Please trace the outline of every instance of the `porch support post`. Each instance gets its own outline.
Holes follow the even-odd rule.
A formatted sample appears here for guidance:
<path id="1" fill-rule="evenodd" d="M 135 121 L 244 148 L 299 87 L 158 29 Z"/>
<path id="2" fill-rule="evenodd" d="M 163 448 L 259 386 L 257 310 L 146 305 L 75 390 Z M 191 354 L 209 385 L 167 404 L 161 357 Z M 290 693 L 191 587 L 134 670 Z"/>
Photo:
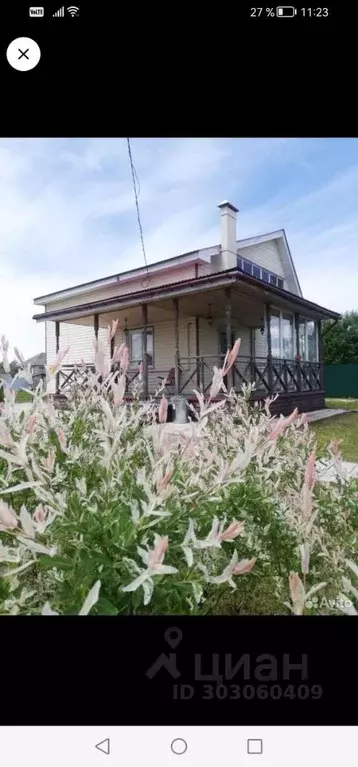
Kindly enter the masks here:
<path id="1" fill-rule="evenodd" d="M 94 331 L 96 340 L 98 340 L 99 322 L 99 316 L 100 315 L 96 314 L 94 316 Z"/>
<path id="2" fill-rule="evenodd" d="M 250 383 L 254 383 L 255 376 L 254 372 L 255 358 L 255 332 L 254 328 L 250 328 Z"/>
<path id="3" fill-rule="evenodd" d="M 295 323 L 296 345 L 296 355 L 300 355 L 299 331 L 299 314 L 295 312 Z M 302 390 L 301 369 L 301 362 L 299 359 L 296 366 L 297 374 L 298 390 L 300 391 Z"/>
<path id="4" fill-rule="evenodd" d="M 269 394 L 273 394 L 273 373 L 272 352 L 271 329 L 271 308 L 270 304 L 266 304 L 266 316 L 267 338 L 267 349 L 268 371 L 268 376 Z"/>
<path id="5" fill-rule="evenodd" d="M 227 350 L 231 349 L 232 341 L 232 313 L 231 288 L 225 288 L 225 305 L 226 327 L 226 342 Z M 229 392 L 233 386 L 233 370 L 232 367 L 227 376 L 227 388 Z"/>
<path id="6" fill-rule="evenodd" d="M 55 324 L 56 350 L 56 356 L 58 355 L 60 346 L 60 322 L 56 320 Z M 60 375 L 59 371 L 56 375 L 56 392 L 59 392 L 60 379 Z"/>
<path id="7" fill-rule="evenodd" d="M 173 298 L 174 314 L 175 338 L 175 394 L 178 395 L 180 388 L 180 361 L 179 338 L 179 302 L 178 298 Z"/>
<path id="8" fill-rule="evenodd" d="M 200 388 L 200 356 L 199 358 L 200 352 L 200 320 L 199 316 L 195 316 L 195 328 L 196 350 L 196 376 L 198 391 Z"/>
<path id="9" fill-rule="evenodd" d="M 129 335 L 129 333 L 127 325 L 127 318 L 125 318 L 125 323 L 123 332 L 124 334 L 124 342 L 127 347 L 128 347 Z"/>
<path id="10" fill-rule="evenodd" d="M 325 389 L 324 388 L 324 372 L 323 361 L 324 363 L 323 356 L 323 344 L 322 325 L 322 321 L 317 321 L 318 346 L 319 375 L 320 385 L 321 390 Z"/>
<path id="11" fill-rule="evenodd" d="M 147 336 L 148 314 L 148 308 L 147 304 L 142 304 L 142 313 L 143 335 L 143 359 L 142 363 L 143 367 L 143 376 L 144 388 L 143 386 L 144 398 L 147 399 L 148 397 L 148 367 L 147 344 Z"/>

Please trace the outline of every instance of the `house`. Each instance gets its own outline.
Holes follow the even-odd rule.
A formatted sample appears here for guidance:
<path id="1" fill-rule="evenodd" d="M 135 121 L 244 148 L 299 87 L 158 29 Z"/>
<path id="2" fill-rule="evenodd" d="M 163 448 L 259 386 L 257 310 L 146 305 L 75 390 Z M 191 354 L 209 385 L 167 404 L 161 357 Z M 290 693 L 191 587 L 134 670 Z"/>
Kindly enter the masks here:
<path id="1" fill-rule="evenodd" d="M 25 361 L 25 366 L 30 369 L 32 378 L 33 385 L 35 388 L 41 379 L 44 381 L 46 377 L 46 367 L 45 369 L 46 361 L 46 352 L 35 355 L 32 357 Z"/>
<path id="2" fill-rule="evenodd" d="M 45 324 L 47 365 L 52 363 L 58 350 L 70 347 L 65 367 L 51 390 L 63 391 L 73 378 L 74 366 L 82 361 L 93 366 L 93 339 L 106 339 L 108 326 L 114 318 L 120 320 L 112 348 L 126 342 L 130 352 L 129 387 L 138 374 L 139 363 L 143 363 L 143 397 L 154 395 L 162 379 L 167 379 L 167 394 L 181 394 L 190 399 L 194 388 L 209 389 L 214 365 L 220 365 L 224 354 L 238 336 L 242 339 L 239 356 L 227 383 L 240 390 L 243 383 L 254 382 L 256 386 L 255 397 L 261 398 L 279 392 L 274 408 L 283 413 L 291 412 L 294 407 L 307 411 L 324 407 L 324 387 L 322 373 L 322 321 L 331 318 L 338 320 L 340 315 L 303 298 L 301 289 L 285 232 L 281 230 L 241 240 L 237 238 L 236 208 L 229 201 L 219 204 L 222 243 L 152 264 L 147 268 L 137 268 L 36 298 L 34 304 L 45 307 L 43 313 L 34 315 L 34 320 Z"/>

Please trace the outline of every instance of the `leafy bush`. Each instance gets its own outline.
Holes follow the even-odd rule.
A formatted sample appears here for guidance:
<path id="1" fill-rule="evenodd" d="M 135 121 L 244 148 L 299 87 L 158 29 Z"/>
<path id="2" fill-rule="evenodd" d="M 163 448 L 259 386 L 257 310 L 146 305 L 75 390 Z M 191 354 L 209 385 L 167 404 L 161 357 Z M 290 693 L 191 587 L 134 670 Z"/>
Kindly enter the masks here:
<path id="1" fill-rule="evenodd" d="M 161 390 L 158 400 L 140 401 L 141 370 L 138 375 L 133 404 L 126 404 L 124 396 L 129 353 L 125 346 L 115 349 L 111 361 L 107 349 L 95 343 L 95 373 L 87 372 L 84 385 L 74 387 L 68 395 L 67 408 L 58 410 L 44 393 L 42 382 L 32 394 L 33 403 L 28 413 L 14 411 L 14 395 L 7 389 L 0 419 L 0 614 L 129 614 L 288 613 L 339 612 L 339 608 L 316 606 L 312 595 L 319 591 L 334 601 L 341 592 L 346 558 L 357 558 L 358 485 L 341 479 L 335 485 L 323 485 L 315 481 L 315 448 L 305 416 L 271 418 L 269 400 L 263 408 L 248 404 L 252 390 L 247 387 L 240 396 L 225 391 L 223 381 L 239 350 L 238 340 L 220 370 L 215 369 L 208 399 L 196 391 L 198 420 L 178 436 L 165 425 L 168 403 Z M 65 354 L 61 352 L 48 373 L 49 379 L 57 374 Z M 339 468 L 339 446 L 332 442 L 329 453 Z M 108 344 L 117 327 L 114 322 L 108 333 Z M 223 400 L 213 404 L 213 399 L 223 390 Z M 114 364 L 120 371 L 111 374 Z"/>

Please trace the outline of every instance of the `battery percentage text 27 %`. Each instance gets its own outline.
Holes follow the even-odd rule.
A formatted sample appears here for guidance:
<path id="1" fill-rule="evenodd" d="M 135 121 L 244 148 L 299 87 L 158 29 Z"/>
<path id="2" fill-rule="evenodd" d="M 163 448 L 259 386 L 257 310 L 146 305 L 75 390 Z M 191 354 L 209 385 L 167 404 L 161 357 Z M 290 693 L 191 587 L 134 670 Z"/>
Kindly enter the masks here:
<path id="1" fill-rule="evenodd" d="M 272 18 L 276 17 L 276 13 L 274 8 L 251 8 L 250 11 L 250 16 L 253 17 L 259 17 L 262 15 L 266 17 L 267 18 Z"/>

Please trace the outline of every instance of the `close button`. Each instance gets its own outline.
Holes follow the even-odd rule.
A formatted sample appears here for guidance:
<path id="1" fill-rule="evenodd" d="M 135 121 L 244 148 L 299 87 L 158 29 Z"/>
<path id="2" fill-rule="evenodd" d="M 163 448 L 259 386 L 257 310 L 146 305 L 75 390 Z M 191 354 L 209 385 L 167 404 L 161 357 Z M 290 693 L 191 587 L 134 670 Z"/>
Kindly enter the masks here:
<path id="1" fill-rule="evenodd" d="M 41 52 L 37 43 L 30 38 L 24 37 L 19 37 L 12 41 L 9 45 L 6 52 L 8 63 L 15 69 L 22 71 L 28 71 L 37 66 L 41 57 Z"/>

